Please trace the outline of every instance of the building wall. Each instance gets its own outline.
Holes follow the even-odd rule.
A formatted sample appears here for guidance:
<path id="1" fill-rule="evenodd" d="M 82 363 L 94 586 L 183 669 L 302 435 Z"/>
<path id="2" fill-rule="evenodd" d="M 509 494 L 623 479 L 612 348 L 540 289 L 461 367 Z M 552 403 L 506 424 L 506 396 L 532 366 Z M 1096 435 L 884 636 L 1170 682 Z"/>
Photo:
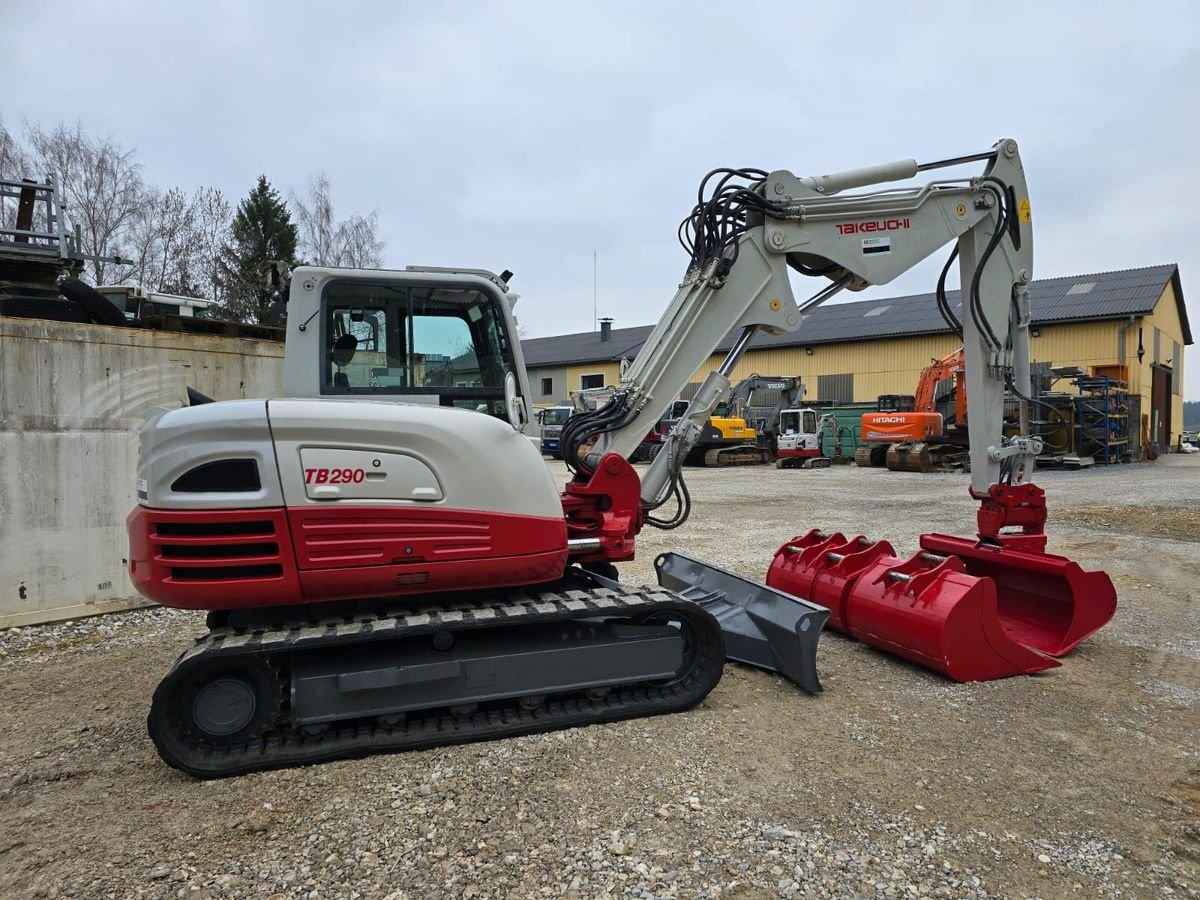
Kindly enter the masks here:
<path id="1" fill-rule="evenodd" d="M 567 366 L 558 367 L 530 368 L 528 372 L 530 388 L 533 394 L 532 404 L 534 408 L 544 408 L 566 402 L 569 398 L 567 386 Z M 551 383 L 551 391 L 547 394 L 542 392 L 542 379 L 549 379 Z"/>
<path id="2" fill-rule="evenodd" d="M 599 374 L 604 376 L 603 386 L 618 384 L 620 379 L 620 365 L 616 362 L 599 362 L 568 366 L 566 373 L 567 394 L 581 389 L 581 376 Z"/>
<path id="3" fill-rule="evenodd" d="M 147 604 L 131 586 L 126 573 L 127 539 L 123 519 L 134 506 L 138 435 L 145 415 L 157 407 L 184 406 L 188 385 L 216 399 L 275 396 L 281 393 L 283 344 L 265 341 L 0 317 L 0 542 L 0 627 L 59 620 Z"/>
<path id="4" fill-rule="evenodd" d="M 960 341 L 952 335 L 900 337 L 874 341 L 813 345 L 811 354 L 801 347 L 749 350 L 731 374 L 733 383 L 752 374 L 803 377 L 809 401 L 832 399 L 855 403 L 873 403 L 880 394 L 914 393 L 922 368 L 957 349 Z M 1168 283 L 1151 317 L 1037 326 L 1038 335 L 1031 338 L 1031 362 L 1055 366 L 1077 366 L 1089 371 L 1094 366 L 1126 365 L 1132 396 L 1131 439 L 1140 447 L 1140 423 L 1137 412 L 1150 410 L 1152 380 L 1150 365 L 1171 360 L 1174 374 L 1172 398 L 1172 445 L 1182 429 L 1183 337 L 1173 286 Z M 530 369 L 531 384 L 537 394 L 537 380 L 545 374 L 564 377 L 567 389 L 559 400 L 580 387 L 581 374 L 603 373 L 606 385 L 619 382 L 618 362 L 571 365 L 558 369 Z M 721 364 L 724 354 L 714 354 L 692 379 L 693 386 Z M 845 379 L 827 376 L 853 375 L 848 397 L 836 388 L 845 386 Z M 1137 359 L 1139 327 L 1146 355 L 1140 365 Z M 1055 384 L 1055 390 L 1073 391 L 1068 379 Z M 820 387 L 822 383 L 838 396 L 822 397 Z M 682 392 L 685 399 L 695 391 L 691 388 Z M 537 396 L 535 405 L 547 405 Z"/>
<path id="5" fill-rule="evenodd" d="M 1171 402 L 1171 433 L 1167 439 L 1168 446 L 1175 446 L 1183 429 L 1183 370 L 1184 356 L 1183 331 L 1173 284 L 1169 282 L 1151 315 L 1139 321 L 1146 354 L 1140 366 L 1136 358 L 1137 340 L 1136 326 L 1133 331 L 1130 358 L 1131 367 L 1136 368 L 1139 377 L 1138 388 L 1142 398 L 1142 411 L 1150 411 L 1152 381 L 1150 368 L 1153 363 L 1169 364 L 1172 370 Z"/>

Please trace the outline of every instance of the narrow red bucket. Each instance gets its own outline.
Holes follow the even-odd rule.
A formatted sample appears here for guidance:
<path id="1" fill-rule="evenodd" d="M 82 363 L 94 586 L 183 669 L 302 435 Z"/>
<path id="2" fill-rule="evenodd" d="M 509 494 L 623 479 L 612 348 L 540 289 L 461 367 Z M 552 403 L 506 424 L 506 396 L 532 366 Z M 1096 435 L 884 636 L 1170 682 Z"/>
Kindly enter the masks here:
<path id="1" fill-rule="evenodd" d="M 997 612 L 997 589 L 993 580 L 969 575 L 962 560 L 919 552 L 906 562 L 891 556 L 880 557 L 853 581 L 845 602 L 845 620 L 848 633 L 865 643 L 944 674 L 959 682 L 991 680 L 1019 674 L 1028 674 L 1061 665 L 1054 659 L 1011 640 L 1002 627 Z"/>
<path id="2" fill-rule="evenodd" d="M 1015 642 L 1056 657 L 1066 654 L 1112 619 L 1117 605 L 1115 588 L 1105 572 L 1085 571 L 1076 563 L 1065 557 L 1004 547 L 967 538 L 940 534 L 924 534 L 920 540 L 921 548 L 936 554 L 954 556 L 962 559 L 969 574 L 990 580 L 995 583 L 997 617 L 1005 633 Z"/>

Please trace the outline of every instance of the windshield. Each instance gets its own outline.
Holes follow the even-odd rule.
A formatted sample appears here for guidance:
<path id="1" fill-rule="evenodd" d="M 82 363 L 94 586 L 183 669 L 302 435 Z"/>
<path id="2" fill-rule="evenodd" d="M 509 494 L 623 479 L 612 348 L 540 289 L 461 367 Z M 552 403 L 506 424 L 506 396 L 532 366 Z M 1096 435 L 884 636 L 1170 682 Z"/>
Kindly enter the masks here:
<path id="1" fill-rule="evenodd" d="M 564 425 L 572 414 L 573 410 L 569 408 L 550 408 L 542 411 L 542 424 L 549 426 L 559 426 Z"/>
<path id="2" fill-rule="evenodd" d="M 799 412 L 795 411 L 785 411 L 780 414 L 779 423 L 779 430 L 781 434 L 794 433 L 798 433 L 799 429 Z"/>
<path id="3" fill-rule="evenodd" d="M 473 289 L 355 282 L 334 282 L 325 289 L 324 339 L 326 359 L 322 390 L 326 394 L 436 395 L 442 405 L 462 406 L 504 416 L 504 385 L 506 373 L 515 369 L 504 317 L 492 295 Z"/>

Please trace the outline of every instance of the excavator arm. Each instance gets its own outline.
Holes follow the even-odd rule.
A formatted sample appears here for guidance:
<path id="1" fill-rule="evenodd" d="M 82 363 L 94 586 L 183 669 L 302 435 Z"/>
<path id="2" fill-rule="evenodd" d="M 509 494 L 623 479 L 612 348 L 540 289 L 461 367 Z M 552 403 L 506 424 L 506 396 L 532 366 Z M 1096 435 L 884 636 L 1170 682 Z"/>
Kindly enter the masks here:
<path id="1" fill-rule="evenodd" d="M 914 400 L 915 410 L 921 412 L 936 412 L 936 389 L 941 382 L 956 375 L 963 370 L 964 360 L 963 349 L 959 349 L 935 361 L 923 370 L 919 380 Z"/>
<path id="2" fill-rule="evenodd" d="M 579 417 L 564 439 L 576 476 L 567 493 L 583 494 L 607 455 L 628 458 L 667 407 L 730 332 L 737 336 L 720 367 L 706 378 L 640 482 L 640 500 L 647 523 L 674 528 L 687 518 L 687 492 L 682 483 L 682 463 L 705 421 L 730 389 L 730 374 L 757 333 L 799 332 L 806 314 L 836 293 L 889 282 L 948 244 L 956 244 L 938 285 L 939 305 L 950 326 L 963 334 L 971 412 L 972 494 L 985 499 L 1000 480 L 1017 485 L 1027 481 L 1041 443 L 1030 437 L 1002 439 L 1003 403 L 1007 384 L 1022 398 L 1030 393 L 1028 285 L 1032 277 L 1032 238 L 1026 181 L 1016 142 L 1005 138 L 983 153 L 920 164 L 911 159 L 822 176 L 799 177 L 788 171 L 718 169 L 702 182 L 698 204 L 680 230 L 692 258 L 673 300 L 623 377 L 612 402 L 594 415 Z M 920 186 L 845 193 L 853 189 L 913 178 L 919 173 L 974 162 L 985 164 L 979 176 L 934 180 Z M 945 301 L 945 276 L 957 257 L 964 300 L 961 323 Z M 788 270 L 828 280 L 824 287 L 800 304 L 793 293 Z M 669 519 L 652 515 L 673 497 L 679 506 Z M 1029 415 L 1022 411 L 1022 435 Z"/>

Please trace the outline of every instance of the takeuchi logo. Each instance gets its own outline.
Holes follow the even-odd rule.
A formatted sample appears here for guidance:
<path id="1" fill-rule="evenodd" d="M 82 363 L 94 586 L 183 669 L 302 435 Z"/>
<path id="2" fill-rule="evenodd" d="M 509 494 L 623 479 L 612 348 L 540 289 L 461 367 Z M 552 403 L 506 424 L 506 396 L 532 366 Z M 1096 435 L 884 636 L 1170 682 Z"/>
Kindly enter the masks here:
<path id="1" fill-rule="evenodd" d="M 835 224 L 840 235 L 849 235 L 893 231 L 911 228 L 910 218 L 877 220 L 859 223 L 849 223 Z"/>

